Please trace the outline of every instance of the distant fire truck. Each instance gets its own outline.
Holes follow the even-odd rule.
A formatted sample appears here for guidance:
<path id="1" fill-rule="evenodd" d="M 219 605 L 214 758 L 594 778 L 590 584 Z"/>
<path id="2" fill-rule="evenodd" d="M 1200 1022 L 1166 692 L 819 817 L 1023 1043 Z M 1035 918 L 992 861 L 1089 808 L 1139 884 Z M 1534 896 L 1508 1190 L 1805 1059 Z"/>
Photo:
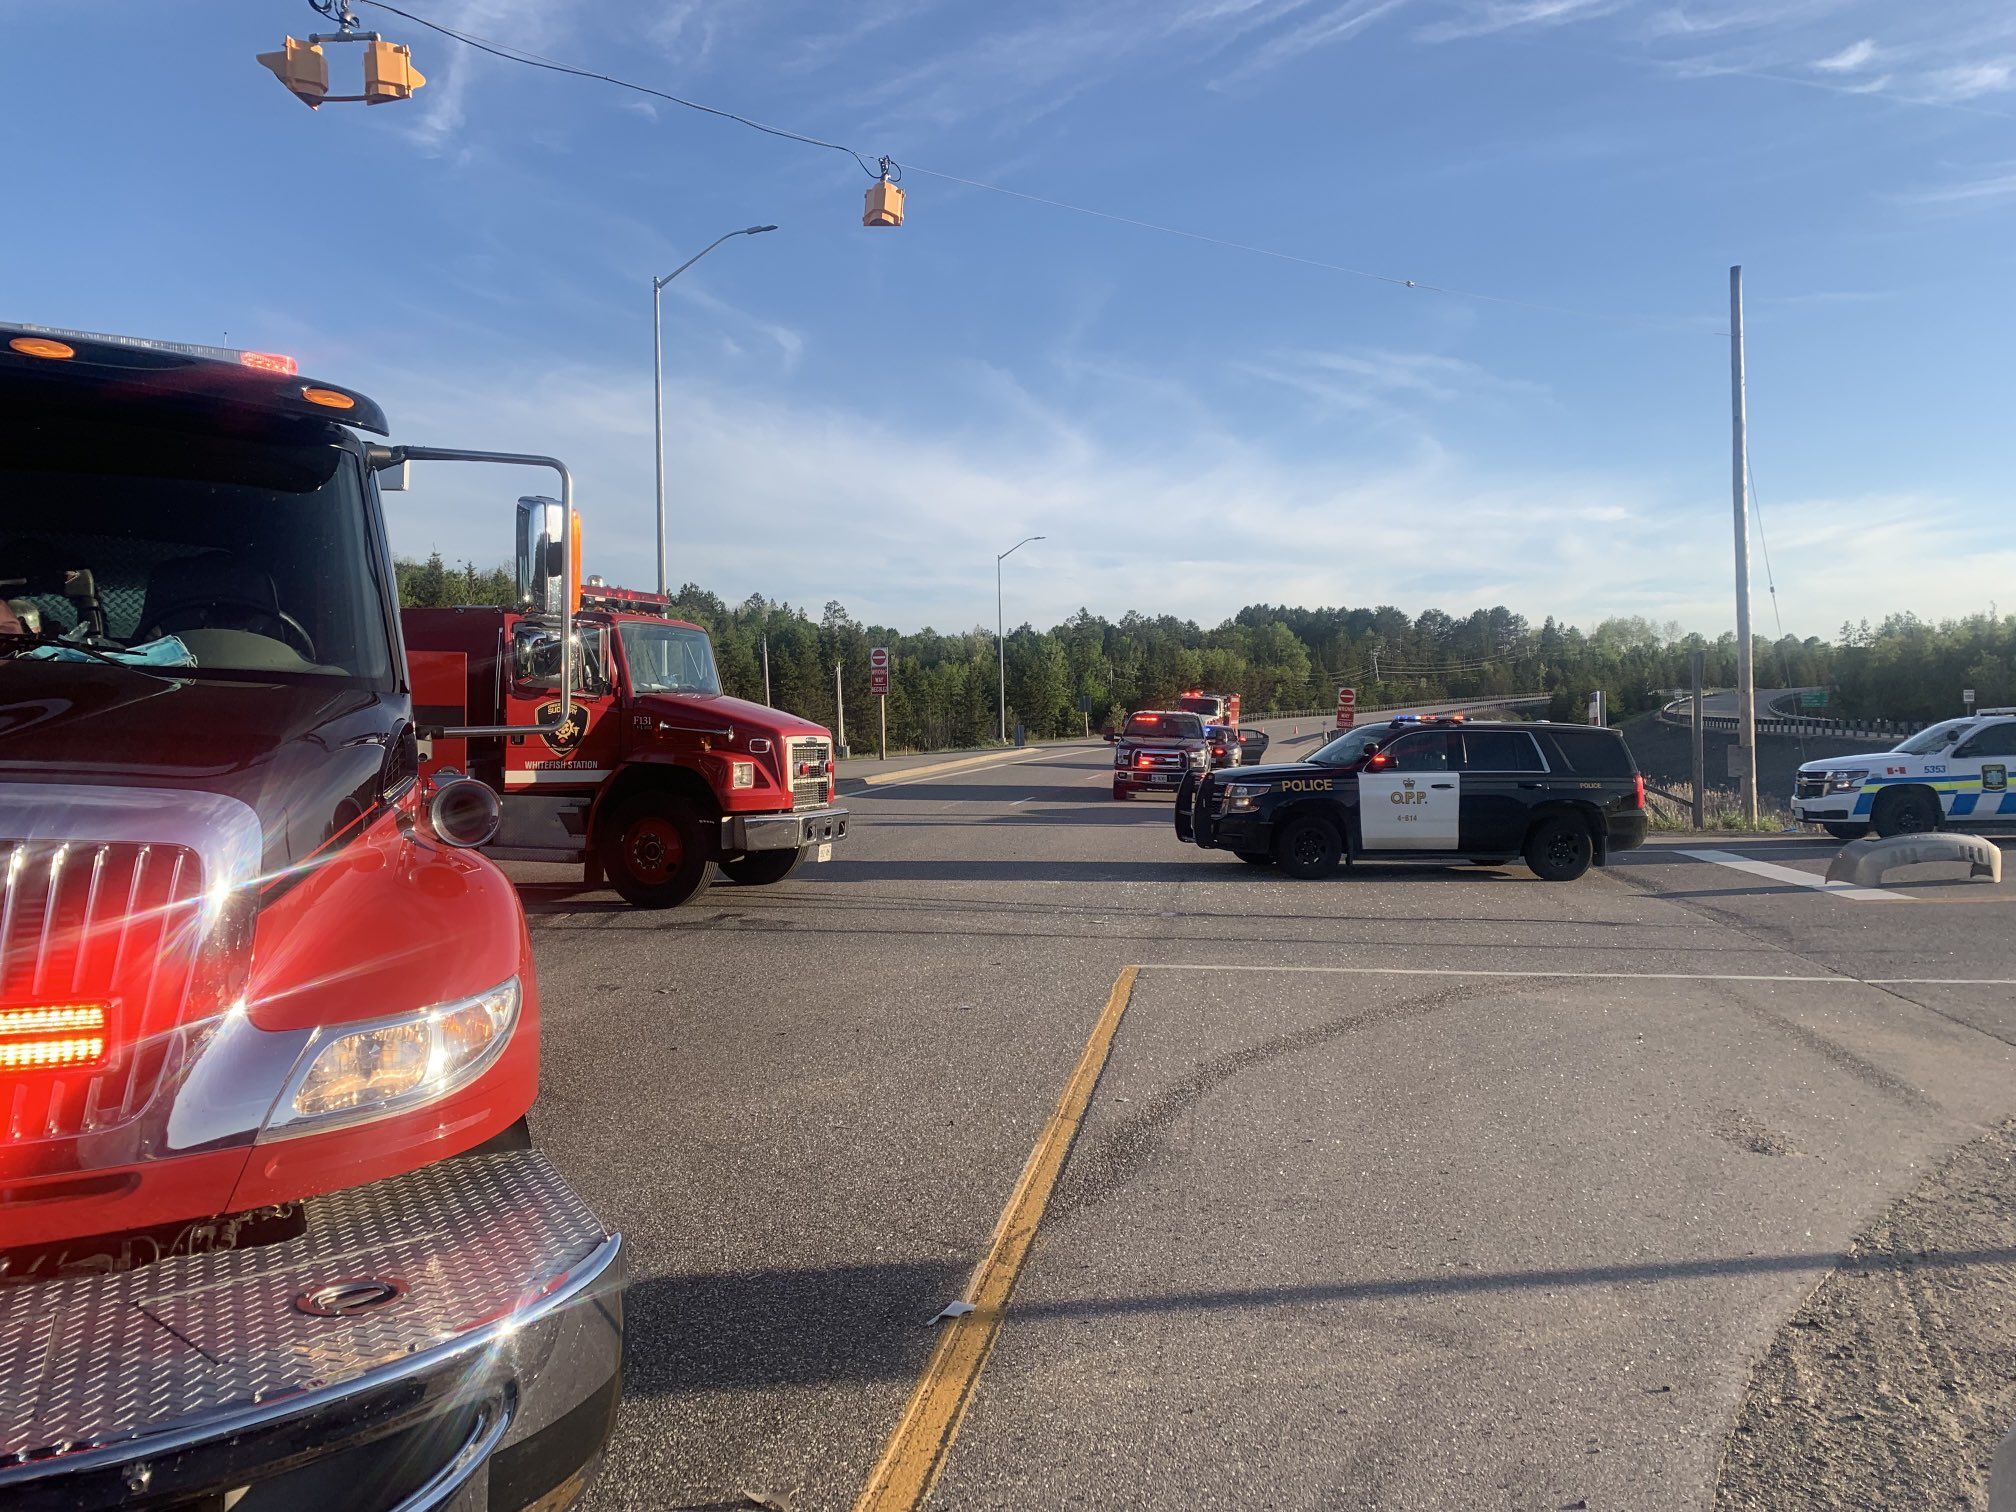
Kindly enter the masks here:
<path id="1" fill-rule="evenodd" d="M 1239 729 L 1240 695 L 1190 690 L 1179 695 L 1177 708 L 1196 714 L 1203 720 L 1211 747 L 1213 765 L 1237 764 L 1242 758 L 1242 742 Z"/>
<path id="2" fill-rule="evenodd" d="M 737 884 L 764 885 L 783 880 L 804 860 L 825 861 L 847 834 L 848 812 L 835 803 L 834 743 L 829 731 L 811 721 L 724 694 L 706 630 L 671 617 L 664 596 L 579 582 L 578 548 L 562 559 L 558 542 L 576 526 L 551 499 L 527 498 L 519 502 L 517 568 L 521 611 L 491 607 L 413 608 L 402 614 L 409 660 L 422 726 L 551 724 L 559 706 L 563 646 L 571 646 L 581 677 L 569 693 L 571 717 L 542 734 L 436 738 L 422 757 L 423 772 L 453 770 L 475 776 L 501 796 L 503 819 L 485 851 L 496 859 L 579 863 L 591 882 L 605 877 L 628 902 L 647 909 L 678 906 L 706 889 L 715 867 Z"/>
<path id="3" fill-rule="evenodd" d="M 623 1248 L 529 1141 L 525 1117 L 539 1086 L 540 1008 L 525 917 L 510 881 L 471 849 L 496 826 L 498 803 L 479 782 L 422 780 L 381 499 L 413 460 L 502 464 L 568 471 L 552 458 L 385 446 L 386 416 L 363 394 L 299 377 L 290 358 L 16 326 L 0 332 L 0 910 L 0 1506 L 12 1509 L 558 1509 L 577 1499 L 600 1461 L 620 1396 Z M 530 742 L 566 726 L 569 671 L 560 667 L 556 696 L 508 732 Z"/>

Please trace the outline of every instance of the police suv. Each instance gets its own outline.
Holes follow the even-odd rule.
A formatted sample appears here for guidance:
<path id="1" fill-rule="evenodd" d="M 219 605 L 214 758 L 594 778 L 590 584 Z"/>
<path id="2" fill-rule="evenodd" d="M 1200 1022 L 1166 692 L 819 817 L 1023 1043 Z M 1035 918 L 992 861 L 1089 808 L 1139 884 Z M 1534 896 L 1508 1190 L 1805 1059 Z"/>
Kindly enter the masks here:
<path id="1" fill-rule="evenodd" d="M 1359 727 L 1328 742 L 1305 762 L 1197 774 L 1176 807 L 1177 838 L 1301 878 L 1324 876 L 1345 859 L 1468 861 L 1497 865 L 1520 857 L 1545 881 L 1572 881 L 1616 851 L 1640 846 L 1647 830 L 1643 779 L 1619 732 L 1601 727 L 1543 723 L 1471 722 L 1455 715 L 1410 717 Z"/>
<path id="2" fill-rule="evenodd" d="M 1799 768 L 1792 805 L 1795 820 L 1820 826 L 1836 838 L 1853 841 L 1873 831 L 1882 837 L 1923 832 L 1946 826 L 1989 829 L 2016 824 L 2016 795 L 2009 787 L 2010 766 L 2016 765 L 2016 708 L 1997 708 L 1927 727 L 1891 751 L 1810 761 Z"/>

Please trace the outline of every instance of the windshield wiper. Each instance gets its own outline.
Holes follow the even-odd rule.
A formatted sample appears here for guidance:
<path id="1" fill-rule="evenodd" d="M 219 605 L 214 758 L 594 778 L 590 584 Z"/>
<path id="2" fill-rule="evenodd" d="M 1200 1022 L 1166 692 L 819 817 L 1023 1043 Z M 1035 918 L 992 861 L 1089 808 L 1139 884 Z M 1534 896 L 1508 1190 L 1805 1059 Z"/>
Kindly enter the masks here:
<path id="1" fill-rule="evenodd" d="M 24 660 L 26 650 L 43 647 L 49 647 L 80 653 L 102 663 L 157 676 L 164 670 L 124 658 L 99 647 L 58 637 L 52 637 L 19 631 L 0 632 L 0 646 L 23 648 L 14 650 L 10 660 Z M 60 660 L 60 658 L 32 658 L 38 660 Z M 113 642 L 118 651 L 127 649 Z"/>

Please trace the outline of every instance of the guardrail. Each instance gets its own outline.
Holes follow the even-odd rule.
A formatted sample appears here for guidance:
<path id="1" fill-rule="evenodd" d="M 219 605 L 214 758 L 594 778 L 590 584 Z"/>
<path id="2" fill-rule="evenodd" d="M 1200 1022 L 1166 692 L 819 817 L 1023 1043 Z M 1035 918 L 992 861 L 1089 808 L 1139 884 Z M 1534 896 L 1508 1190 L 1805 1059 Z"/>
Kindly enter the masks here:
<path id="1" fill-rule="evenodd" d="M 1484 696 L 1435 702 L 1404 702 L 1381 706 L 1359 705 L 1356 711 L 1357 716 L 1368 716 L 1400 710 L 1427 712 L 1456 711 L 1482 707 L 1513 709 L 1547 704 L 1551 698 L 1546 694 L 1520 694 L 1501 696 Z M 1242 715 L 1242 723 L 1256 723 L 1292 719 L 1314 718 L 1334 721 L 1336 710 L 1334 705 L 1326 708 L 1260 712 Z"/>
<path id="2" fill-rule="evenodd" d="M 1757 735 L 1787 738 L 1835 738 L 1893 745 L 1927 727 L 1924 722 L 1879 720 L 1837 720 L 1818 718 L 1771 716 L 1756 719 Z M 1663 722 L 1691 729 L 1691 699 L 1683 698 L 1668 703 L 1661 709 L 1659 717 Z M 1735 734 L 1740 721 L 1735 715 L 1703 714 L 1703 729 L 1720 733 Z"/>

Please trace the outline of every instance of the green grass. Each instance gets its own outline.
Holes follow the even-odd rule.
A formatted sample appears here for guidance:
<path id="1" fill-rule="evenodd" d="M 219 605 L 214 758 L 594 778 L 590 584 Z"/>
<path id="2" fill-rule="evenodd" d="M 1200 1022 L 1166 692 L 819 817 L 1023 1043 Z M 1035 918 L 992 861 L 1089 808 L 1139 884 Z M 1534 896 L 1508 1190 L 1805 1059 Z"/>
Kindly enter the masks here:
<path id="1" fill-rule="evenodd" d="M 1795 824 L 1789 810 L 1775 805 L 1761 804 L 1757 820 L 1751 821 L 1743 815 L 1738 795 L 1731 790 L 1709 788 L 1704 806 L 1704 830 L 1726 832 L 1779 833 Z M 1674 783 L 1668 790 L 1685 801 L 1677 802 L 1649 790 L 1646 796 L 1650 828 L 1657 832 L 1692 832 L 1691 783 Z"/>

